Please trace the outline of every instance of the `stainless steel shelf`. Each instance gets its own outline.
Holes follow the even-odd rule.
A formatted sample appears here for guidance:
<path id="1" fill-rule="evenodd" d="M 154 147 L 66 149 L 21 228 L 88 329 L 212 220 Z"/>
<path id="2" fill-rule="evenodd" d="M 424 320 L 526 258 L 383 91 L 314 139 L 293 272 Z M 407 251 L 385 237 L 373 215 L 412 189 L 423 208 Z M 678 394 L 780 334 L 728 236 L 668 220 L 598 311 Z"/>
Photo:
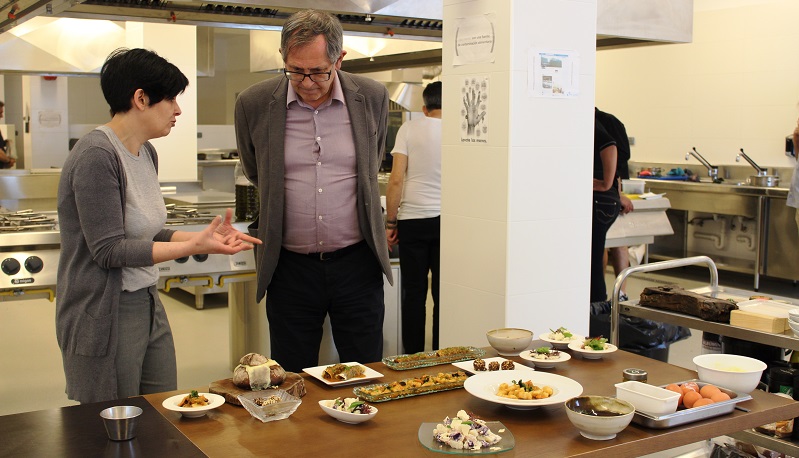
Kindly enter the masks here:
<path id="1" fill-rule="evenodd" d="M 767 345 L 799 351 L 799 340 L 788 330 L 789 334 L 775 334 L 733 326 L 727 324 L 705 321 L 699 318 L 681 314 L 644 307 L 637 305 L 637 301 L 620 303 L 620 313 L 624 315 L 633 316 L 683 326 L 694 329 Z"/>
<path id="2" fill-rule="evenodd" d="M 773 451 L 796 457 L 799 456 L 799 444 L 789 440 L 781 439 L 774 437 L 767 436 L 753 430 L 744 430 L 727 435 L 729 437 L 758 446 L 766 448 Z"/>

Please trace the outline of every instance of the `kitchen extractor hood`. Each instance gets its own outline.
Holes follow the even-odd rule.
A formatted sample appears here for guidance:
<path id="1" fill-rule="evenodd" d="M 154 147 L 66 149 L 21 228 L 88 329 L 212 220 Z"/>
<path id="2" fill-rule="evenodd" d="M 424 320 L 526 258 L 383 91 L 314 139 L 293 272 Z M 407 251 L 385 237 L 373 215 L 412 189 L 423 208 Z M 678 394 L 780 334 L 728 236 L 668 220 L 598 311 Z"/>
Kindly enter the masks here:
<path id="1" fill-rule="evenodd" d="M 171 22 L 209 26 L 275 30 L 279 29 L 287 17 L 303 8 L 320 8 L 318 0 L 240 0 L 233 2 L 178 1 L 155 0 L 71 0 L 61 16 L 102 19 Z M 692 37 L 693 0 L 597 0 L 597 48 L 650 44 L 690 42 Z M 338 16 L 347 32 L 376 36 L 403 36 L 441 40 L 443 25 L 443 2 L 431 0 L 325 0 L 323 7 Z"/>
<path id="2" fill-rule="evenodd" d="M 167 22 L 196 25 L 253 29 L 279 30 L 290 15 L 305 8 L 319 8 L 319 2 L 298 0 L 292 1 L 268 1 L 240 0 L 235 2 L 170 1 L 156 0 L 87 0 L 75 4 L 61 13 L 61 16 L 94 19 L 98 18 L 120 20 Z M 327 0 L 323 9 L 333 12 L 339 18 L 345 30 L 351 34 L 363 34 L 377 36 L 404 36 L 420 38 L 427 37 L 440 41 L 443 27 L 441 2 L 426 0 L 361 0 L 357 2 L 346 0 Z M 413 16 L 399 14 L 413 10 Z"/>
<path id="3" fill-rule="evenodd" d="M 239 0 L 235 2 L 144 0 L 25 0 L 14 2 L 0 0 L 0 33 L 33 17 L 103 19 L 113 21 L 169 22 L 209 27 L 222 27 L 277 32 L 290 15 L 303 8 L 319 6 L 317 0 Z M 341 20 L 347 35 L 391 39 L 395 41 L 424 41 L 440 43 L 438 49 L 410 49 L 366 55 L 350 53 L 342 66 L 350 72 L 372 72 L 390 69 L 441 65 L 441 43 L 443 27 L 443 2 L 432 0 L 326 0 L 323 6 Z M 597 28 L 597 47 L 614 47 L 661 43 L 690 42 L 692 33 L 693 0 L 597 0 L 598 17 Z M 5 71 L 72 73 L 81 73 L 82 68 L 73 65 L 54 69 L 10 68 Z M 201 75 L 213 75 L 213 55 L 203 56 Z M 11 47 L 7 34 L 0 34 L 0 47 Z M 203 38 L 207 51 L 212 52 L 212 35 Z M 253 71 L 270 71 L 273 67 L 260 67 Z M 19 7 L 11 14 L 11 3 Z M 44 47 L 45 52 L 52 53 L 52 49 Z M 2 1 L 8 2 L 3 10 Z M 104 58 L 108 53 L 99 53 Z"/>

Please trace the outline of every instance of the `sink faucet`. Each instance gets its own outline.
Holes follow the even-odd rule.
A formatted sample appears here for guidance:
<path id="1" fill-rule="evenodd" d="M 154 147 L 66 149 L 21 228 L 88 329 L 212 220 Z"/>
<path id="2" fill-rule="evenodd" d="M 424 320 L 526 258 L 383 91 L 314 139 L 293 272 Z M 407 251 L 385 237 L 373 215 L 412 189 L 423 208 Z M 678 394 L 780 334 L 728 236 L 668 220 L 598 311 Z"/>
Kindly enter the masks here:
<path id="1" fill-rule="evenodd" d="M 703 157 L 697 151 L 695 147 L 693 147 L 692 150 L 687 153 L 684 160 L 689 160 L 690 156 L 694 156 L 698 161 L 708 169 L 708 176 L 712 178 L 715 181 L 718 177 L 718 167 L 712 165 Z"/>
<path id="2" fill-rule="evenodd" d="M 764 176 L 768 174 L 767 169 L 762 168 L 755 163 L 749 156 L 745 154 L 744 150 L 741 148 L 739 152 L 736 157 L 736 162 L 740 162 L 740 158 L 743 157 L 757 172 L 757 176 Z"/>

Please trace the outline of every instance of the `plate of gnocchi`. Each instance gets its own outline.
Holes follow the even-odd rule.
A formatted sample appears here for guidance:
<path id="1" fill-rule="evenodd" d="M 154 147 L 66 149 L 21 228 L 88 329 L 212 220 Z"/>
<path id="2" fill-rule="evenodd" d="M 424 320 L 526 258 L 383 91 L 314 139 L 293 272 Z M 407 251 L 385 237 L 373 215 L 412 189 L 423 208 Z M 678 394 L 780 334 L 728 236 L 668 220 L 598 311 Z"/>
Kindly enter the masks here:
<path id="1" fill-rule="evenodd" d="M 572 379 L 563 376 L 542 372 L 531 372 L 524 370 L 483 372 L 472 376 L 464 383 L 465 390 L 477 398 L 506 406 L 512 409 L 523 410 L 530 410 L 545 406 L 560 404 L 571 398 L 582 394 L 584 388 L 579 383 Z"/>

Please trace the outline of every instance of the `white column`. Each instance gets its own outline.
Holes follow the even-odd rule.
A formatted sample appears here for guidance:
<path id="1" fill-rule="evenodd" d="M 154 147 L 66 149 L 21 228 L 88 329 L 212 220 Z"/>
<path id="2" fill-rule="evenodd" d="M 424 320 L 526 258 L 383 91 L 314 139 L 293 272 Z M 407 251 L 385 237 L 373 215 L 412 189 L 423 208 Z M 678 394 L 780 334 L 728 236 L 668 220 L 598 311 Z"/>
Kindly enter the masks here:
<path id="1" fill-rule="evenodd" d="M 596 11 L 596 0 L 444 0 L 444 35 L 442 80 L 444 87 L 443 113 L 442 188 L 441 346 L 468 344 L 486 346 L 485 331 L 498 327 L 523 327 L 539 335 L 550 327 L 565 326 L 584 335 L 588 330 L 589 304 L 589 279 Z M 579 95 L 566 98 L 532 97 L 528 91 L 531 49 L 570 52 L 579 59 Z M 464 142 L 464 89 L 474 82 L 486 85 L 484 128 L 478 141 Z M 463 46 L 456 56 L 456 32 L 461 40 L 467 33 L 494 41 L 487 49 L 471 48 L 477 55 L 465 55 Z"/>
<path id="2" fill-rule="evenodd" d="M 188 78 L 189 84 L 184 93 L 178 96 L 178 103 L 183 113 L 177 118 L 176 125 L 168 136 L 152 140 L 159 154 L 159 181 L 195 181 L 197 177 L 196 157 L 197 151 L 197 62 L 196 27 L 185 25 L 126 22 L 126 43 L 129 48 L 139 47 L 152 50 L 178 67 Z"/>

